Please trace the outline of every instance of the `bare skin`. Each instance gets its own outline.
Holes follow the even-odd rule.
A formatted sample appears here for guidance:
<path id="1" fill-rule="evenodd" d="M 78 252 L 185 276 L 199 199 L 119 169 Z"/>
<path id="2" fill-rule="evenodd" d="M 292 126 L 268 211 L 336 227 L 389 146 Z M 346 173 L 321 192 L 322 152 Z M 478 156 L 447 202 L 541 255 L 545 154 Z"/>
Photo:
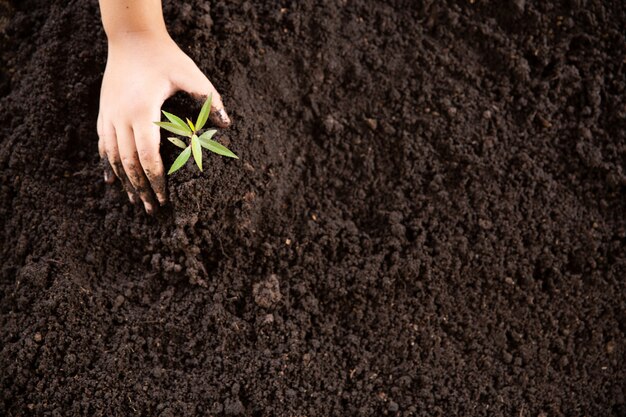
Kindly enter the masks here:
<path id="1" fill-rule="evenodd" d="M 103 161 L 105 182 L 110 184 L 119 178 L 132 203 L 142 201 L 147 213 L 153 214 L 159 206 L 167 203 L 163 163 L 159 152 L 160 140 L 159 128 L 153 122 L 161 120 L 160 110 L 164 101 L 177 91 L 185 91 L 200 99 L 212 94 L 211 120 L 219 127 L 228 127 L 231 122 L 224 109 L 221 97 L 212 84 L 197 66 L 176 44 L 168 34 L 163 18 L 161 0 L 99 0 L 103 24 L 108 40 L 108 58 L 101 89 L 99 113 L 97 124 L 99 153 Z"/>

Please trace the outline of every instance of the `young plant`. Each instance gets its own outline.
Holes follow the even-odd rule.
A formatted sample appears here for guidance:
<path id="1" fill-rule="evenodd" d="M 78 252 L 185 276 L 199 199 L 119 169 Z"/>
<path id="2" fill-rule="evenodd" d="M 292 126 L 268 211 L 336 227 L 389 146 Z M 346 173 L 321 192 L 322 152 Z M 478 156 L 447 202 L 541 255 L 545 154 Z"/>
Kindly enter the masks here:
<path id="1" fill-rule="evenodd" d="M 162 112 L 170 122 L 153 122 L 157 125 L 170 132 L 189 139 L 188 143 L 176 137 L 169 137 L 168 140 L 176 146 L 183 149 L 172 165 L 168 172 L 169 175 L 181 168 L 187 162 L 192 154 L 195 161 L 201 171 L 203 170 L 202 163 L 202 147 L 212 152 L 224 156 L 239 159 L 236 155 L 227 148 L 214 140 L 211 139 L 217 131 L 216 129 L 210 129 L 198 136 L 198 132 L 204 127 L 210 113 L 212 96 L 209 96 L 203 105 L 194 126 L 190 119 L 186 119 L 186 123 L 179 117 L 167 112 L 163 111 Z"/>

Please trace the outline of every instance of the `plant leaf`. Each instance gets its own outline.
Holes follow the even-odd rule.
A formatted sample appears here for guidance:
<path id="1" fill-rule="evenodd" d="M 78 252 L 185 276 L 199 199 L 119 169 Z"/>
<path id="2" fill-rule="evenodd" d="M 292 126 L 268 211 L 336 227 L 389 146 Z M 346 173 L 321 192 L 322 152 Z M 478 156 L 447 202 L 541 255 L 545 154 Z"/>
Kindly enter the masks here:
<path id="1" fill-rule="evenodd" d="M 212 102 L 212 94 L 210 94 L 203 105 L 197 119 L 196 126 L 197 130 L 199 130 L 203 128 L 209 116 Z"/>
<path id="2" fill-rule="evenodd" d="M 227 148 L 219 143 L 210 139 L 199 139 L 200 145 L 205 148 L 212 152 L 224 156 L 239 159 L 237 155 L 236 155 L 231 151 Z"/>
<path id="3" fill-rule="evenodd" d="M 202 165 L 202 151 L 201 144 L 200 144 L 198 136 L 194 134 L 192 137 L 191 142 L 191 146 L 193 155 L 196 162 L 201 172 L 203 170 Z"/>
<path id="4" fill-rule="evenodd" d="M 188 118 L 186 119 L 189 127 L 191 127 L 192 132 L 195 133 L 196 130 L 192 122 Z"/>
<path id="5" fill-rule="evenodd" d="M 168 172 L 168 176 L 169 175 L 181 168 L 188 160 L 191 154 L 191 148 L 192 147 L 188 146 L 180 154 L 174 162 Z"/>
<path id="6" fill-rule="evenodd" d="M 165 111 L 161 111 L 166 117 L 168 120 L 182 129 L 191 133 L 187 125 L 182 119 L 177 116 L 172 114 Z"/>
<path id="7" fill-rule="evenodd" d="M 198 138 L 201 140 L 205 140 L 212 139 L 212 138 L 217 131 L 216 129 L 211 129 L 206 131 Z"/>
<path id="8" fill-rule="evenodd" d="M 180 148 L 184 149 L 188 146 L 183 141 L 175 137 L 168 137 L 168 140 L 175 145 Z"/>
<path id="9" fill-rule="evenodd" d="M 155 124 L 168 131 L 169 131 L 178 135 L 190 137 L 191 136 L 191 132 L 187 129 L 188 130 L 182 130 L 177 124 L 165 122 L 154 122 Z"/>

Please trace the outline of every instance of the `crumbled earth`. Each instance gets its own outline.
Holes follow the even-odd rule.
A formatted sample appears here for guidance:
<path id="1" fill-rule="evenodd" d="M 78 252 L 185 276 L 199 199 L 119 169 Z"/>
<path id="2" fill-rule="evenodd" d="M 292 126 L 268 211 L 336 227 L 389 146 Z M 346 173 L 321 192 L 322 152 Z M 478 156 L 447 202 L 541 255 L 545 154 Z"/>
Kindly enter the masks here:
<path id="1" fill-rule="evenodd" d="M 267 280 L 257 283 L 253 285 L 253 296 L 256 303 L 259 307 L 269 308 L 280 301 L 282 295 L 280 292 L 280 285 L 277 276 L 272 274 Z"/>
<path id="2" fill-rule="evenodd" d="M 443 0 L 165 1 L 165 13 L 171 35 L 220 89 L 235 125 L 215 136 L 241 157 L 239 161 L 208 155 L 204 174 L 190 164 L 168 180 L 171 205 L 152 218 L 128 202 L 119 185 L 105 186 L 98 160 L 96 125 L 99 89 L 106 58 L 106 44 L 96 0 L 1 0 L 0 13 L 0 415 L 5 416 L 505 416 L 626 416 L 626 12 L 621 1 Z M 198 111 L 195 102 L 178 94 L 164 108 L 190 117 Z M 175 159 L 176 149 L 165 142 L 161 150 L 167 166 Z"/>

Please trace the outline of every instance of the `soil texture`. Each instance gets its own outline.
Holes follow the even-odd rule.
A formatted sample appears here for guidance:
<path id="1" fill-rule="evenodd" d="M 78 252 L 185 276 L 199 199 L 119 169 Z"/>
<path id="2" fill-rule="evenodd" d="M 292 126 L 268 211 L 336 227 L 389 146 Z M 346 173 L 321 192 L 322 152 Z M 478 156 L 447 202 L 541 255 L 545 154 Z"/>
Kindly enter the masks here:
<path id="1" fill-rule="evenodd" d="M 97 149 L 96 122 L 99 92 L 107 51 L 96 0 L 1 0 L 0 9 L 0 415 L 5 416 L 508 416 L 626 416 L 626 11 L 622 1 L 444 0 L 164 1 L 165 17 L 173 37 L 221 91 L 235 125 L 215 136 L 242 158 L 238 161 L 206 154 L 204 174 L 190 164 L 167 180 L 172 204 L 153 218 L 129 203 L 119 186 L 104 184 Z M 193 117 L 199 107 L 182 93 L 167 101 L 164 109 Z M 161 152 L 168 167 L 177 149 L 165 141 Z"/>

